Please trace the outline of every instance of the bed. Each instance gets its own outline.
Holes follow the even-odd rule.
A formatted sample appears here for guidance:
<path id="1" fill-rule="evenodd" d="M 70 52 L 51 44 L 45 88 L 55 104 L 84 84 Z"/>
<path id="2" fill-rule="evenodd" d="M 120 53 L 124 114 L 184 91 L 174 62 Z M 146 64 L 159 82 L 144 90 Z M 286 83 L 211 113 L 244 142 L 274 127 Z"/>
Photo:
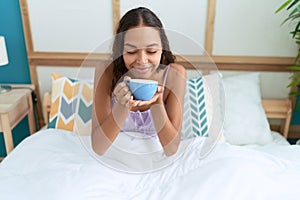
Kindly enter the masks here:
<path id="1" fill-rule="evenodd" d="M 289 145 L 286 139 L 291 115 L 291 105 L 290 100 L 261 100 L 257 81 L 260 73 L 247 73 L 222 79 L 224 86 L 225 94 L 236 93 L 241 86 L 248 86 L 248 93 L 257 97 L 245 100 L 237 105 L 234 99 L 225 95 L 226 100 L 233 104 L 225 105 L 226 116 L 222 131 L 217 136 L 208 131 L 208 136 L 203 135 L 197 136 L 184 133 L 188 128 L 181 131 L 186 137 L 182 139 L 179 150 L 174 156 L 166 157 L 159 151 L 149 152 L 149 147 L 157 147 L 157 141 L 133 139 L 132 134 L 119 134 L 116 140 L 114 148 L 110 148 L 103 158 L 92 151 L 89 135 L 83 134 L 58 128 L 44 128 L 23 141 L 0 163 L 0 189 L 1 199 L 145 199 L 290 199 L 298 199 L 298 187 L 300 183 L 300 145 Z M 263 121 L 261 117 L 283 119 L 281 132 L 270 131 L 267 120 L 268 129 L 260 124 L 254 124 Z M 228 111 L 228 106 L 234 116 L 241 107 L 250 106 L 252 112 L 245 116 L 241 113 L 234 119 Z M 203 84 L 208 85 L 217 75 L 203 76 Z M 43 104 L 45 108 L 52 110 L 48 93 Z M 251 131 L 247 123 L 239 127 L 236 123 L 241 123 L 241 117 L 251 122 Z M 215 131 L 212 125 L 215 117 L 208 117 L 209 130 Z M 206 102 L 207 116 L 211 113 L 209 102 Z M 235 132 L 239 135 L 237 141 L 231 134 Z M 263 108 L 263 113 L 258 114 L 259 108 Z M 213 98 L 206 95 L 205 100 Z M 210 90 L 206 86 L 205 91 Z M 256 123 L 255 118 L 260 119 Z M 244 108 L 245 112 L 250 111 Z M 234 128 L 238 126 L 238 131 Z"/>
<path id="2" fill-rule="evenodd" d="M 249 56 L 248 51 L 252 45 L 241 45 L 237 48 L 227 39 L 220 39 L 231 44 L 223 47 L 233 47 L 235 53 L 221 51 L 215 55 L 216 38 L 219 34 L 225 37 L 224 30 L 232 30 L 213 23 L 217 10 L 216 21 L 224 24 L 223 9 L 216 9 L 222 2 L 210 1 L 204 6 L 191 6 L 197 8 L 207 8 L 207 12 L 190 12 L 195 14 L 200 13 L 203 17 L 195 17 L 195 27 L 203 32 L 203 41 L 199 42 L 205 45 L 200 53 L 197 45 L 196 51 L 177 57 L 177 62 L 194 72 L 195 67 L 201 67 L 201 72 L 188 76 L 182 132 L 182 141 L 176 154 L 170 157 L 164 157 L 157 140 L 147 140 L 135 139 L 138 133 L 119 134 L 113 146 L 101 158 L 92 151 L 90 139 L 90 117 L 80 114 L 79 104 L 83 101 L 86 113 L 92 104 L 92 83 L 77 76 L 77 71 L 69 68 L 74 67 L 81 72 L 87 67 L 96 66 L 108 57 L 103 51 L 91 55 L 89 50 L 100 38 L 97 29 L 101 33 L 105 30 L 110 30 L 102 23 L 113 14 L 114 18 L 111 28 L 115 27 L 120 15 L 123 1 L 112 1 L 113 9 L 107 16 L 103 12 L 99 13 L 100 1 L 91 2 L 88 12 L 95 11 L 97 17 L 89 19 L 92 23 L 82 23 L 90 27 L 82 27 L 81 19 L 86 19 L 83 11 L 86 7 L 84 1 L 72 2 L 62 1 L 59 7 L 49 1 L 48 3 L 31 0 L 20 0 L 25 39 L 32 83 L 37 87 L 38 103 L 37 112 L 39 131 L 22 141 L 0 164 L 0 200 L 70 199 L 74 200 L 109 199 L 211 199 L 216 200 L 251 199 L 299 199 L 300 171 L 300 145 L 290 145 L 287 140 L 292 111 L 291 102 L 286 95 L 275 98 L 266 98 L 261 95 L 260 73 L 248 71 L 277 72 L 285 72 L 284 78 L 289 76 L 287 66 L 294 63 L 293 52 L 279 58 L 282 54 L 272 54 L 274 49 L 291 49 L 269 45 L 270 53 L 259 53 L 259 41 L 248 41 L 255 47 Z M 78 102 L 75 107 L 65 110 L 70 115 L 62 117 L 60 111 L 61 105 L 54 102 L 65 97 L 62 89 L 65 83 L 79 85 L 76 94 L 70 96 L 71 101 Z M 49 93 L 45 93 L 45 85 L 51 83 L 50 74 L 43 76 L 37 72 L 48 67 L 57 74 L 52 76 L 52 84 Z M 284 91 L 286 84 L 273 72 L 271 89 L 278 88 Z M 225 71 L 246 71 L 248 72 L 222 78 L 217 69 Z M 70 22 L 67 27 L 64 20 L 57 19 L 52 13 L 63 13 L 67 11 L 69 15 L 64 15 Z M 200 94 L 194 97 L 190 89 L 197 84 L 202 84 Z M 92 37 L 86 37 L 86 33 L 95 33 L 96 40 L 91 40 L 89 48 L 83 48 Z M 244 31 L 242 27 L 241 42 L 234 37 L 234 44 L 245 44 Z M 193 109 L 205 104 L 192 116 Z M 270 118 L 277 122 L 270 128 Z M 192 104 L 192 98 L 198 102 L 202 104 Z M 56 29 L 56 24 L 66 29 Z M 60 116 L 64 123 L 57 123 Z M 159 6 L 165 14 L 165 6 Z M 43 35 L 53 36 L 52 40 Z M 79 46 L 69 49 L 73 44 Z M 199 24 L 199 18 L 205 20 Z M 99 22 L 102 26 L 93 26 Z M 66 37 L 57 37 L 64 33 Z M 68 76 L 75 72 L 75 77 Z M 233 22 L 235 28 L 238 21 Z M 175 38 L 175 42 L 183 42 Z M 238 30 L 233 28 L 234 33 Z"/>

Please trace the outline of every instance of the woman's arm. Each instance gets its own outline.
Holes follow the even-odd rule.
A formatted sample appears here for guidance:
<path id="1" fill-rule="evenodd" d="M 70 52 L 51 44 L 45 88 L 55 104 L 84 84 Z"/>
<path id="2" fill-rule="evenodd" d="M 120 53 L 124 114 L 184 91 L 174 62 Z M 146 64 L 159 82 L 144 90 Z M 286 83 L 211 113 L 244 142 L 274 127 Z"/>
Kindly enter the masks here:
<path id="1" fill-rule="evenodd" d="M 126 100 L 117 102 L 111 111 L 111 82 L 113 74 L 112 73 L 112 66 L 110 66 L 105 70 L 106 66 L 97 66 L 95 73 L 94 100 L 92 116 L 92 146 L 94 151 L 99 155 L 103 155 L 106 151 L 111 145 L 117 136 L 130 110 L 128 106 L 124 105 Z M 128 96 L 125 87 L 125 92 L 122 93 L 123 97 Z M 122 83 L 119 87 L 119 91 L 120 93 L 122 88 Z M 123 86 L 126 86 L 123 82 Z M 129 99 L 131 95 L 130 93 Z"/>
<path id="2" fill-rule="evenodd" d="M 181 134 L 181 129 L 183 110 L 183 105 L 185 92 L 186 82 L 186 72 L 184 67 L 176 64 L 172 64 L 168 75 L 165 90 L 169 90 L 168 94 L 165 101 L 167 105 L 164 105 L 162 98 L 158 104 L 152 105 L 151 110 L 155 126 L 158 133 L 159 140 L 162 145 L 167 156 L 173 155 L 177 150 L 180 142 Z"/>

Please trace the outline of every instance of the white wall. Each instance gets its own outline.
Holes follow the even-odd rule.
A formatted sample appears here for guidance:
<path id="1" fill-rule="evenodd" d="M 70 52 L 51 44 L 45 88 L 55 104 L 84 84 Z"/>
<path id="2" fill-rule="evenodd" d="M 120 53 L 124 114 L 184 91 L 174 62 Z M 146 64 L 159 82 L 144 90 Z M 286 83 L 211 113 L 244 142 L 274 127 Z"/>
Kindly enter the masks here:
<path id="1" fill-rule="evenodd" d="M 70 52 L 89 52 L 94 51 L 96 47 L 98 52 L 110 52 L 113 33 L 112 8 L 112 1 L 108 0 L 28 0 L 30 18 L 33 40 L 35 51 Z M 250 56 L 295 56 L 297 48 L 289 34 L 288 24 L 282 26 L 280 25 L 286 16 L 286 13 L 274 14 L 275 10 L 282 4 L 283 0 L 247 0 L 217 0 L 213 45 L 213 55 Z M 205 53 L 203 49 L 205 38 L 205 31 L 208 0 L 188 0 L 184 1 L 180 0 L 120 0 L 120 11 L 122 15 L 130 9 L 135 7 L 142 6 L 148 7 L 154 11 L 161 19 L 167 31 L 172 49 L 177 54 L 195 54 L 197 55 Z M 282 98 L 287 96 L 288 92 L 287 86 L 289 73 L 274 73 L 264 72 L 262 75 L 262 84 L 263 96 L 267 98 L 272 97 Z M 68 72 L 72 68 L 51 69 L 51 67 L 46 69 L 38 68 L 38 74 L 42 92 L 49 90 L 50 80 L 49 75 L 52 70 L 64 74 L 71 74 L 75 71 Z M 42 82 L 47 79 L 47 83 Z"/>
<path id="2" fill-rule="evenodd" d="M 282 0 L 236 0 L 218 0 L 216 10 L 213 54 L 218 55 L 257 56 L 283 56 L 292 57 L 296 55 L 297 49 L 295 42 L 291 39 L 291 35 L 289 33 L 291 29 L 288 24 L 280 25 L 288 14 L 284 12 L 278 14 L 274 14 L 275 10 L 281 6 Z"/>
<path id="3" fill-rule="evenodd" d="M 184 0 L 186 1 L 178 0 L 177 1 L 171 0 L 150 0 L 121 0 L 120 9 L 121 7 L 121 17 L 129 10 L 141 6 L 146 7 L 152 10 L 161 20 L 164 26 L 167 31 L 168 36 L 172 50 L 180 54 L 202 54 L 204 50 L 205 32 L 207 9 L 207 0 Z"/>
<path id="4" fill-rule="evenodd" d="M 108 0 L 28 0 L 30 19 L 32 31 L 34 47 L 36 51 L 73 52 L 89 52 L 100 46 L 102 46 L 99 52 L 108 52 L 110 48 L 110 43 L 103 45 L 102 43 L 112 38 L 113 34 L 112 9 L 112 1 Z M 217 0 L 213 49 L 213 54 L 218 55 L 238 55 L 261 56 L 295 56 L 297 48 L 289 34 L 288 24 L 280 25 L 286 16 L 284 12 L 277 14 L 273 13 L 281 4 L 283 0 L 253 0 L 249 1 L 243 0 Z M 153 10 L 161 19 L 166 29 L 169 30 L 169 37 L 171 45 L 174 51 L 181 54 L 199 54 L 203 53 L 202 45 L 204 47 L 207 9 L 207 0 L 150 0 L 120 0 L 120 8 L 121 16 L 130 9 L 140 6 L 144 6 Z"/>
<path id="5" fill-rule="evenodd" d="M 33 40 L 35 51 L 71 52 L 89 52 L 96 48 L 105 41 L 111 38 L 113 33 L 112 14 L 112 4 L 110 0 L 41 0 L 28 0 L 28 4 Z M 107 48 L 103 48 L 103 52 L 107 52 Z"/>

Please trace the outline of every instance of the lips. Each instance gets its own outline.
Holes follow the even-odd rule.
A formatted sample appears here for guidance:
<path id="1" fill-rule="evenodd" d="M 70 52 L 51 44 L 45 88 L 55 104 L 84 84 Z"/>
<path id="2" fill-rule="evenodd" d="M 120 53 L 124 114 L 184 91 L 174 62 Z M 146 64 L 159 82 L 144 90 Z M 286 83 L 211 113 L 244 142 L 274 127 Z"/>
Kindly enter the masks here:
<path id="1" fill-rule="evenodd" d="M 152 66 L 148 65 L 146 66 L 142 66 L 134 67 L 134 70 L 139 73 L 143 74 L 149 72 L 152 68 Z"/>

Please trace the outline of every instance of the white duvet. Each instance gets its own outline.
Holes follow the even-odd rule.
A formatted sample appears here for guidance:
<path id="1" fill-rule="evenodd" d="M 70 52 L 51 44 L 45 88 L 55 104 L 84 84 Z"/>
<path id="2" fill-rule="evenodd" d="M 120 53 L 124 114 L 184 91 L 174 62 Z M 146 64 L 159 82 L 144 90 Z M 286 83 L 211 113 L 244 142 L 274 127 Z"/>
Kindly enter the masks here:
<path id="1" fill-rule="evenodd" d="M 234 146 L 224 143 L 216 143 L 213 149 L 205 150 L 206 146 L 210 143 L 207 138 L 199 138 L 182 142 L 182 145 L 186 147 L 179 156 L 163 168 L 146 173 L 133 173 L 117 170 L 105 165 L 94 157 L 88 150 L 88 146 L 76 135 L 65 131 L 51 129 L 41 131 L 24 140 L 15 149 L 0 165 L 0 200 L 52 200 L 68 199 L 72 200 L 109 199 L 135 199 L 139 200 L 162 199 L 218 199 L 223 200 L 246 199 L 265 200 L 300 199 L 299 189 L 300 185 L 300 145 L 279 145 L 273 144 L 261 147 L 244 147 Z M 115 162 L 126 168 L 126 159 L 122 158 L 120 162 Z"/>

